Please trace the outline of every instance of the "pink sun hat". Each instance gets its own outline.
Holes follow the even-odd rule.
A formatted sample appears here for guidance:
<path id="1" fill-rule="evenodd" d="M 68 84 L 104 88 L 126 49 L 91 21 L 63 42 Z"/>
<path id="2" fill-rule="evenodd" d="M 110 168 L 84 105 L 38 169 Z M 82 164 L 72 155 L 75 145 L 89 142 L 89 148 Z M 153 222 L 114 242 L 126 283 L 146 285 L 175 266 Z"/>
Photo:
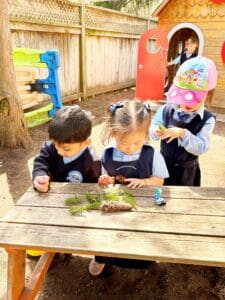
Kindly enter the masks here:
<path id="1" fill-rule="evenodd" d="M 169 90 L 167 94 L 167 101 L 171 103 L 183 105 L 190 107 L 192 107 L 196 105 L 204 100 L 208 92 L 216 87 L 217 79 L 217 72 L 216 67 L 213 61 L 205 57 L 199 57 L 192 58 L 184 62 L 180 67 L 177 72 L 172 85 Z"/>

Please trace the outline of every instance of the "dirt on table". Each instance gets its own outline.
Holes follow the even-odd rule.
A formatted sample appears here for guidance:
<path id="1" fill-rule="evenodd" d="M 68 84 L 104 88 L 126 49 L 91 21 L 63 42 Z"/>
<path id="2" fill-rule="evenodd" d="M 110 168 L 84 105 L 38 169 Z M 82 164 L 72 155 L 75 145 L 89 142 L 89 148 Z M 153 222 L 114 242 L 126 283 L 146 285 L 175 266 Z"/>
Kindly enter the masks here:
<path id="1" fill-rule="evenodd" d="M 173 300 L 177 299 L 181 300 L 192 299 L 201 300 L 225 299 L 225 268 L 209 267 L 175 264 L 162 263 L 158 262 L 154 264 L 148 269 L 144 270 L 120 268 L 115 266 L 110 267 L 101 275 L 97 277 L 91 276 L 88 271 L 88 267 L 91 257 L 84 257 L 73 255 L 69 255 L 57 254 L 50 268 L 43 286 L 37 298 L 39 300 L 68 300 L 79 299 L 83 300 L 120 299 L 138 299 L 142 300 L 147 299 L 155 300 L 158 299 Z M 29 130 L 34 142 L 33 148 L 28 150 L 22 149 L 4 149 L 0 148 L 0 186 L 1 192 L 0 198 L 2 205 L 0 212 L 1 216 L 18 200 L 31 184 L 31 177 L 30 172 L 32 168 L 32 159 L 38 154 L 41 145 L 48 137 L 47 131 L 48 123 Z M 202 186 L 225 186 L 225 157 L 224 153 L 225 145 L 225 123 L 221 122 L 217 122 L 212 139 L 212 143 L 210 151 L 201 157 L 202 182 Z M 134 92 L 132 89 L 122 91 L 98 96 L 91 98 L 84 102 L 74 102 L 89 110 L 91 110 L 95 116 L 92 138 L 93 143 L 99 152 L 103 149 L 99 140 L 103 121 L 104 114 L 108 105 L 121 99 L 134 99 Z M 29 263 L 28 270 L 28 274 L 34 267 L 37 261 L 28 259 Z M 154 147 L 159 147 L 158 143 L 153 143 Z"/>

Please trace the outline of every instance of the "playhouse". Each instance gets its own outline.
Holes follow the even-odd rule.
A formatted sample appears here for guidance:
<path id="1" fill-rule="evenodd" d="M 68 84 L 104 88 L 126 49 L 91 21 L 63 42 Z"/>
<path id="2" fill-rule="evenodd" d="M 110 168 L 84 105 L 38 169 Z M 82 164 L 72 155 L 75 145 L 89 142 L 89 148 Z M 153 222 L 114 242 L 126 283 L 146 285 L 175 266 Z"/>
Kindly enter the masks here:
<path id="1" fill-rule="evenodd" d="M 153 16 L 158 17 L 158 24 L 159 28 L 167 33 L 168 41 L 168 55 L 167 60 L 169 61 L 177 56 L 183 50 L 184 42 L 189 36 L 197 37 L 199 46 L 198 49 L 198 55 L 203 55 L 213 60 L 217 66 L 218 74 L 218 81 L 216 91 L 211 103 L 211 107 L 225 108 L 225 48 L 224 44 L 225 38 L 225 0 L 188 0 L 184 1 L 176 0 L 165 0 L 160 3 L 153 13 Z M 174 77 L 177 68 L 174 65 L 174 68 L 171 72 Z"/>

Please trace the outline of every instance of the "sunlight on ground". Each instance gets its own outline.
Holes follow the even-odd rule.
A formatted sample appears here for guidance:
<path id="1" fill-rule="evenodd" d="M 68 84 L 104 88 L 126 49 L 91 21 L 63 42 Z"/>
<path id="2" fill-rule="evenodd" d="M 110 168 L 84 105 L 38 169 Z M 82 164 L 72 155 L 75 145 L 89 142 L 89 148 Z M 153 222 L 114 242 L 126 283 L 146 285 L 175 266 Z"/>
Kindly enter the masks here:
<path id="1" fill-rule="evenodd" d="M 32 173 L 33 165 L 33 161 L 35 157 L 36 156 L 32 157 L 28 160 L 27 164 L 29 171 L 31 179 L 32 177 Z"/>
<path id="2" fill-rule="evenodd" d="M 225 186 L 225 168 L 220 166 L 224 165 L 225 160 L 224 143 L 224 137 L 219 135 L 213 134 L 211 141 L 211 143 L 210 150 L 206 153 L 200 156 L 200 162 L 202 177 L 202 186 L 216 186 L 221 187 Z"/>
<path id="3" fill-rule="evenodd" d="M 0 201 L 0 217 L 2 217 L 8 210 L 12 208 L 14 203 L 12 198 L 10 192 L 8 184 L 7 177 L 5 173 L 4 173 L 0 175 L 1 188 Z"/>

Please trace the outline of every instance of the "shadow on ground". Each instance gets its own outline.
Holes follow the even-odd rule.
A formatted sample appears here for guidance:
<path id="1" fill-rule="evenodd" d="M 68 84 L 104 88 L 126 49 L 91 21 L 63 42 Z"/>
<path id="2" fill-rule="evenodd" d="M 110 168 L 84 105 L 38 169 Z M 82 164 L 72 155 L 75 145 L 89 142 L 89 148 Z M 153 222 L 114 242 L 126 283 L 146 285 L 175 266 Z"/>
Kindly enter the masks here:
<path id="1" fill-rule="evenodd" d="M 122 268 L 112 266 L 110 270 L 98 277 L 91 276 L 88 272 L 88 266 L 90 258 L 75 256 L 69 257 L 62 255 L 58 255 L 55 259 L 48 274 L 37 300 L 67 300 L 78 299 L 83 300 L 87 299 L 92 300 L 101 300 L 105 299 L 109 300 L 120 299 L 134 300 L 138 299 L 145 300 L 149 299 L 154 300 L 158 299 L 165 300 L 174 300 L 178 299 L 187 300 L 193 299 L 204 300 L 225 299 L 225 289 L 224 285 L 225 277 L 225 269 L 221 268 L 206 267 L 186 265 L 174 264 L 157 263 L 147 270 L 138 270 Z"/>

